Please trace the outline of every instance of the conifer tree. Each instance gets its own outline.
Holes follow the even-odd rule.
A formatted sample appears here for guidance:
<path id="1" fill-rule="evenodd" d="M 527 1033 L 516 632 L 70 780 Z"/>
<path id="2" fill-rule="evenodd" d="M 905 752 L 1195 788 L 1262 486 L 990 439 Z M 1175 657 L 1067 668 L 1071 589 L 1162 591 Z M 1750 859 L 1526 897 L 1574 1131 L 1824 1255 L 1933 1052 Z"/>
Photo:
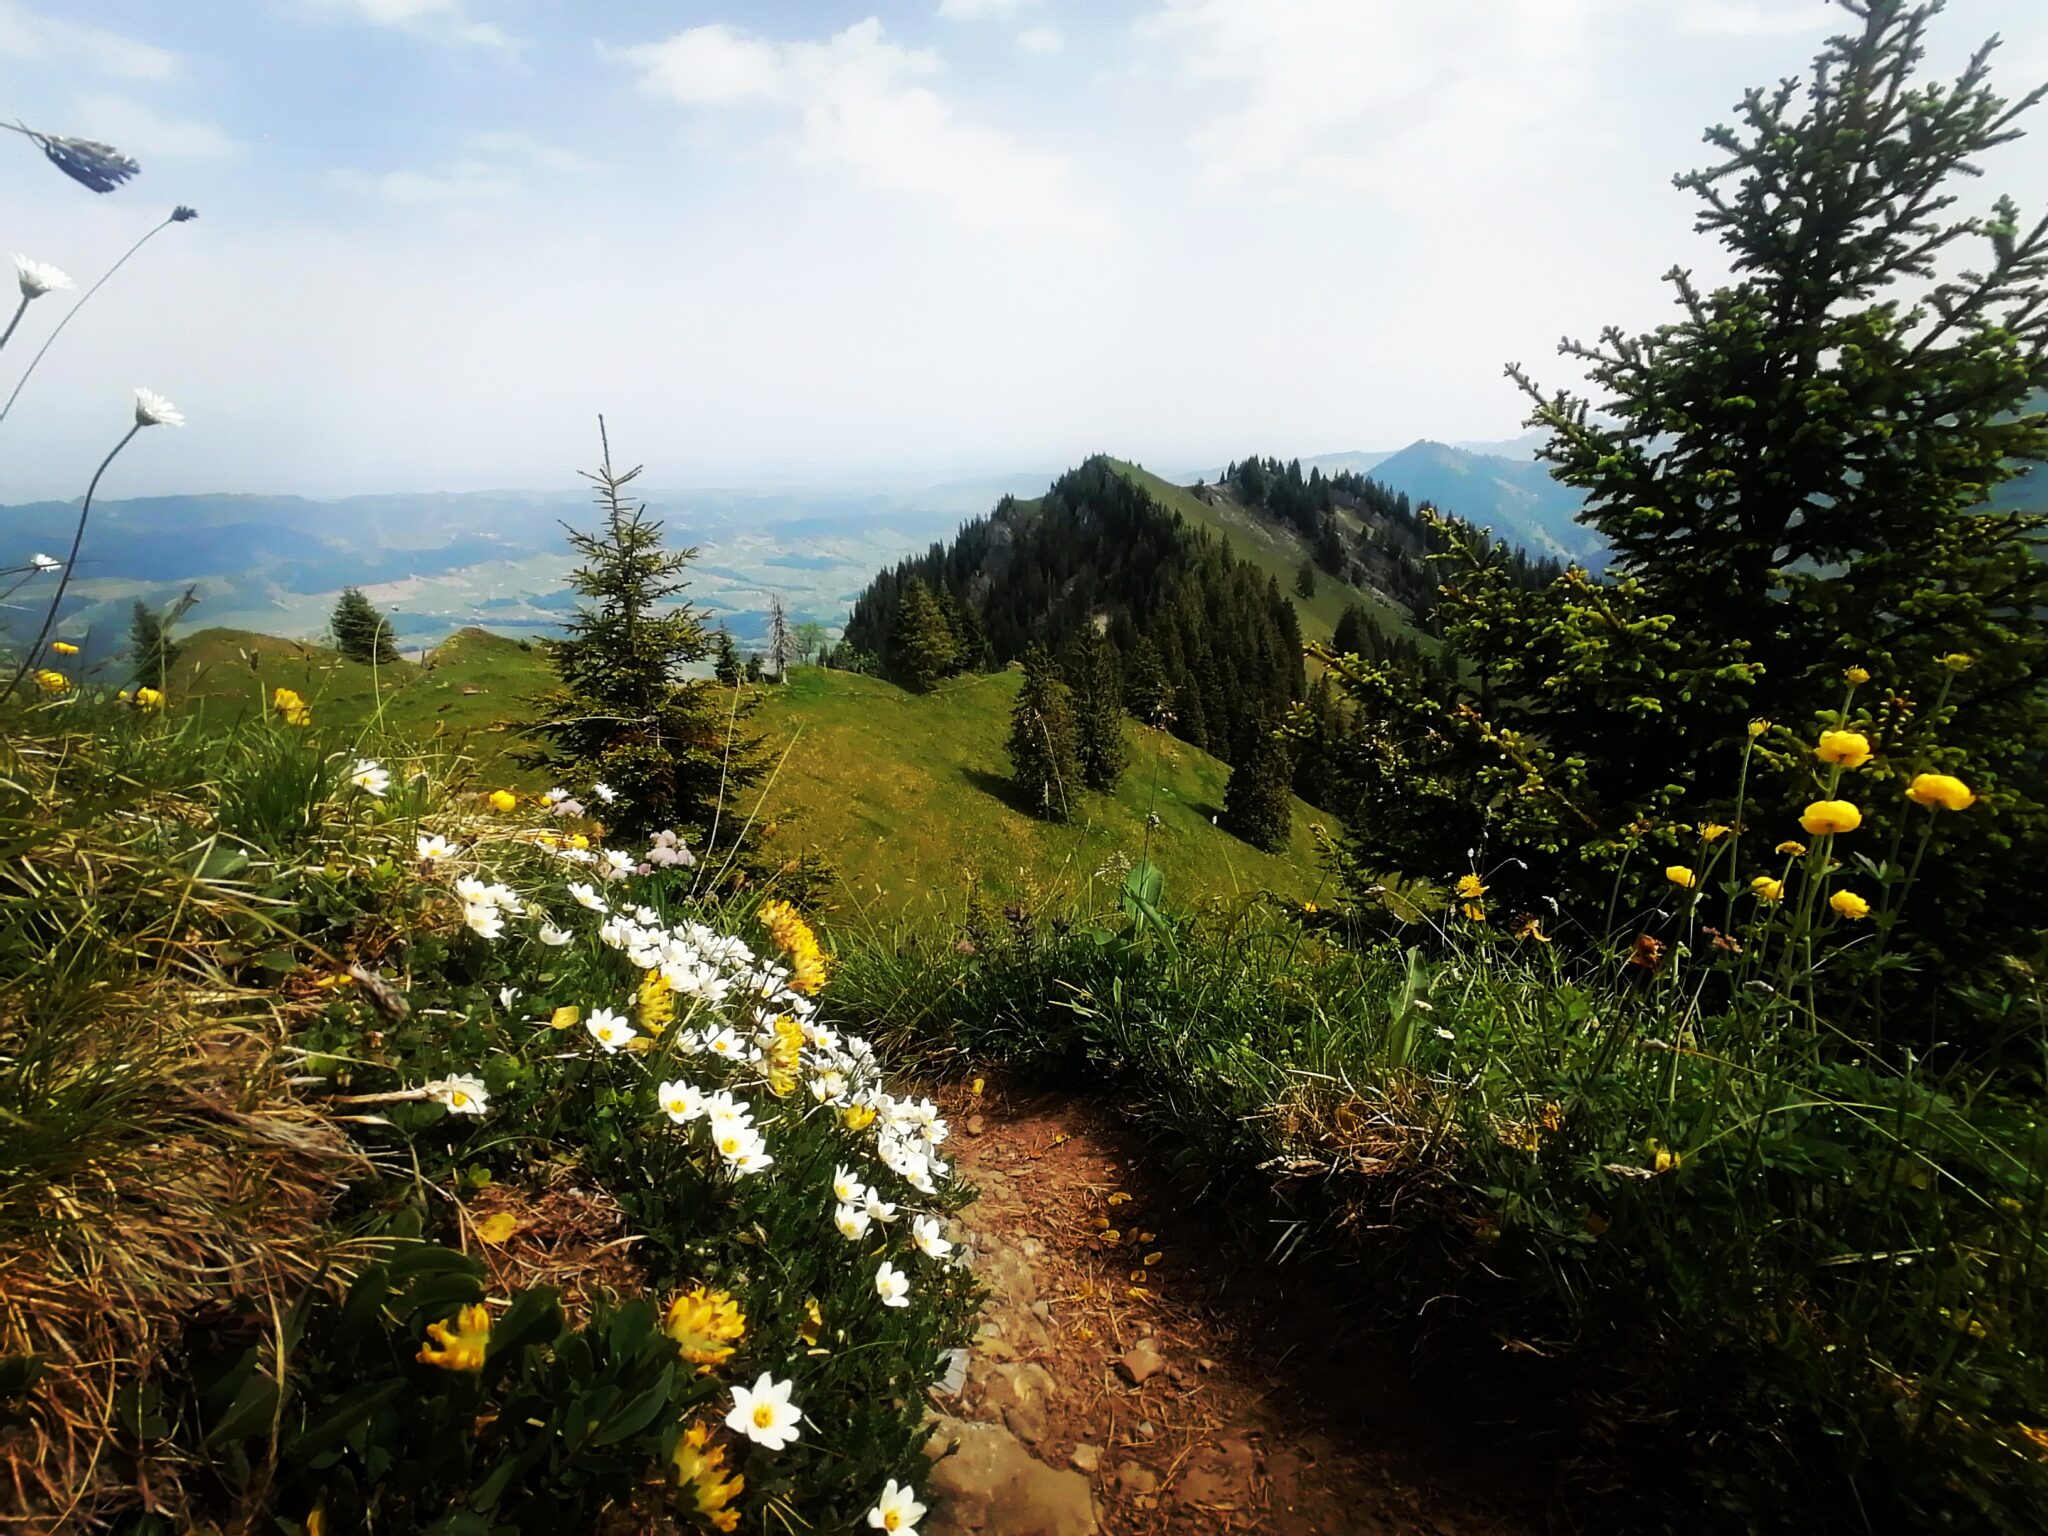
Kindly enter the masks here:
<path id="1" fill-rule="evenodd" d="M 1076 712 L 1077 746 L 1082 781 L 1091 789 L 1113 791 L 1128 762 L 1128 747 L 1124 732 L 1123 686 L 1114 644 L 1094 623 L 1085 624 L 1069 655 L 1067 672 Z"/>
<path id="2" fill-rule="evenodd" d="M 618 792 L 606 818 L 623 834 L 710 826 L 722 798 L 760 777 L 759 747 L 734 724 L 731 699 L 711 681 L 684 677 L 681 668 L 704 660 L 713 646 L 702 612 L 680 596 L 687 584 L 681 577 L 697 551 L 665 548 L 661 523 L 627 493 L 641 469 L 614 472 L 601 420 L 601 469 L 584 474 L 593 484 L 600 522 L 595 532 L 568 528 L 569 542 L 581 560 L 568 582 L 581 599 L 562 638 L 541 642 L 559 683 L 540 698 L 533 745 L 519 759 L 577 788 L 601 780 Z"/>
<path id="3" fill-rule="evenodd" d="M 357 586 L 348 586 L 341 593 L 330 618 L 330 629 L 336 648 L 344 657 L 366 663 L 388 664 L 398 660 L 393 634 L 388 620 Z"/>
<path id="4" fill-rule="evenodd" d="M 1160 728 L 1168 724 L 1174 708 L 1174 691 L 1165 671 L 1157 648 L 1148 636 L 1140 634 L 1131 649 L 1124 676 L 1125 688 L 1124 706 L 1132 716 L 1149 725 Z"/>
<path id="5" fill-rule="evenodd" d="M 768 646 L 765 657 L 765 667 L 778 683 L 786 681 L 788 669 L 796 659 L 797 647 L 780 594 L 771 594 L 770 602 Z"/>
<path id="6" fill-rule="evenodd" d="M 164 690 L 182 651 L 182 644 L 171 637 L 171 629 L 198 601 L 197 588 L 189 587 L 178 600 L 159 613 L 138 598 L 133 605 L 128 653 L 137 685 Z"/>
<path id="7" fill-rule="evenodd" d="M 736 687 L 741 680 L 742 664 L 736 647 L 728 630 L 721 626 L 716 633 L 714 655 L 714 674 L 718 683 L 726 687 Z"/>
<path id="8" fill-rule="evenodd" d="M 1241 839 L 1270 852 L 1284 847 L 1291 829 L 1288 748 L 1279 734 L 1262 722 L 1246 742 L 1242 760 L 1234 767 L 1226 787 L 1223 824 Z"/>
<path id="9" fill-rule="evenodd" d="M 1070 820 L 1081 781 L 1077 726 L 1070 690 L 1058 676 L 1051 659 L 1042 648 L 1033 647 L 1023 660 L 1024 679 L 1012 716 L 1008 752 L 1021 799 L 1036 813 L 1052 821 Z"/>
<path id="10" fill-rule="evenodd" d="M 1315 562 L 1311 560 L 1304 560 L 1297 569 L 1294 586 L 1295 594 L 1304 600 L 1314 598 L 1316 590 L 1316 569 Z"/>
<path id="11" fill-rule="evenodd" d="M 904 582 L 899 598 L 891 647 L 893 663 L 905 683 L 917 691 L 927 691 L 957 666 L 957 641 L 940 604 L 923 580 L 914 576 Z"/>

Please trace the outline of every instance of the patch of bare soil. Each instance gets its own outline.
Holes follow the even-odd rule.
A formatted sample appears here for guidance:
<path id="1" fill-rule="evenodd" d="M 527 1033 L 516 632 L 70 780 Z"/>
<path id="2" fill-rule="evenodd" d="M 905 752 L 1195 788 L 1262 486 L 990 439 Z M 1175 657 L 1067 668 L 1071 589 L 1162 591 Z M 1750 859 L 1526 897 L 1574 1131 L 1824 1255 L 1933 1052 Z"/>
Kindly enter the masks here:
<path id="1" fill-rule="evenodd" d="M 957 1086 L 940 1091 L 955 1134 L 948 1148 L 981 1197 L 963 1216 L 990 1299 L 959 1395 L 940 1398 L 931 1532 L 1012 1536 L 1097 1530 L 1121 1536 L 1174 1532 L 1377 1533 L 1507 1536 L 1540 1524 L 1496 1446 L 1426 1400 L 1384 1348 L 1344 1327 L 1332 1278 L 1307 1264 L 1275 1265 L 1239 1253 L 1107 1111 L 1081 1100 L 990 1085 L 980 1098 Z"/>

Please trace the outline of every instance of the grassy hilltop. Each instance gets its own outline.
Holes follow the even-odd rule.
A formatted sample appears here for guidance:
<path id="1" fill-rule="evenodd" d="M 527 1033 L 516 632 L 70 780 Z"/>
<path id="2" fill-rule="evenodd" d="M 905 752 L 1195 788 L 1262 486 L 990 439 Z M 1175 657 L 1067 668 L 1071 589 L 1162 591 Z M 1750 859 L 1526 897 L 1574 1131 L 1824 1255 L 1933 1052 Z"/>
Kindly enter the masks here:
<path id="1" fill-rule="evenodd" d="M 842 875 L 842 902 L 884 916 L 960 890 L 969 876 L 996 899 L 1083 890 L 1099 872 L 1112 888 L 1122 880 L 1123 862 L 1147 856 L 1161 867 L 1176 902 L 1270 889 L 1296 899 L 1310 899 L 1324 882 L 1308 824 L 1333 819 L 1299 802 L 1289 848 L 1269 855 L 1210 823 L 1222 808 L 1228 765 L 1168 735 L 1131 722 L 1132 764 L 1114 795 L 1085 794 L 1083 812 L 1066 826 L 1045 822 L 1012 803 L 1004 743 L 1021 673 L 958 677 L 925 696 L 880 679 L 817 668 L 796 668 L 788 685 L 749 688 L 758 705 L 749 724 L 780 765 L 755 815 L 787 851 L 824 855 Z M 425 658 L 372 669 L 315 644 L 217 628 L 192 635 L 173 681 L 173 694 L 224 720 L 245 717 L 282 686 L 305 697 L 322 729 L 344 732 L 376 720 L 407 737 L 449 744 L 475 757 L 484 776 L 516 786 L 545 788 L 508 759 L 530 699 L 551 681 L 539 649 L 474 628 L 459 632 Z"/>

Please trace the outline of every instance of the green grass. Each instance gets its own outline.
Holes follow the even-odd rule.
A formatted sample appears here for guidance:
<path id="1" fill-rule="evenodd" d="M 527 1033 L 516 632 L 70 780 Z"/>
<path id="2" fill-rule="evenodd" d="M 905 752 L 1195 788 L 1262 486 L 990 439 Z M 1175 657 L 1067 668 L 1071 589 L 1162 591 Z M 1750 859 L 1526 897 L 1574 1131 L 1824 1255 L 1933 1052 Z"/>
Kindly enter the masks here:
<path id="1" fill-rule="evenodd" d="M 1290 845 L 1282 855 L 1266 855 L 1209 822 L 1221 811 L 1228 766 L 1166 734 L 1130 722 L 1131 766 L 1114 795 L 1082 793 L 1076 820 L 1060 826 L 1028 814 L 1011 802 L 1004 743 L 1021 672 L 957 677 L 924 697 L 877 678 L 799 667 L 786 687 L 771 690 L 754 719 L 777 752 L 794 741 L 767 796 L 764 816 L 777 824 L 777 846 L 825 854 L 841 869 L 849 904 L 897 909 L 921 903 L 931 894 L 958 896 L 968 876 L 978 877 L 987 893 L 1006 900 L 1061 890 L 1077 894 L 1101 869 L 1110 888 L 1122 885 L 1124 860 L 1148 857 L 1164 871 L 1168 900 L 1178 903 L 1268 888 L 1296 898 L 1310 897 L 1323 883 L 1308 823 L 1333 819 L 1298 802 Z M 1147 812 L 1160 817 L 1147 838 Z"/>
<path id="2" fill-rule="evenodd" d="M 1164 871 L 1168 899 L 1176 903 L 1270 889 L 1297 899 L 1312 897 L 1323 881 L 1308 823 L 1335 821 L 1298 801 L 1290 846 L 1280 855 L 1265 854 L 1209 822 L 1222 808 L 1228 765 L 1170 736 L 1130 722 L 1132 764 L 1115 795 L 1082 794 L 1076 820 L 1059 826 L 1026 813 L 1011 802 L 1004 740 L 1021 673 L 960 677 L 924 697 L 873 677 L 799 667 L 786 687 L 765 687 L 751 725 L 782 765 L 759 811 L 783 850 L 823 855 L 840 871 L 842 903 L 890 913 L 925 904 L 931 892 L 957 896 L 970 875 L 1000 900 L 1081 893 L 1100 870 L 1108 887 L 1121 885 L 1124 861 L 1148 857 Z M 467 752 L 495 780 L 530 789 L 545 787 L 506 759 L 530 699 L 551 681 L 540 651 L 477 629 L 460 630 L 419 665 L 409 662 L 376 668 L 345 660 L 324 646 L 216 628 L 193 634 L 173 680 L 172 698 L 222 724 L 245 719 L 283 686 L 301 693 L 322 730 L 353 731 L 382 719 L 386 732 Z M 1147 837 L 1147 813 L 1161 818 Z"/>
<path id="3" fill-rule="evenodd" d="M 1415 633 L 1406 612 L 1378 596 L 1352 586 L 1318 569 L 1314 597 L 1302 599 L 1293 586 L 1301 563 L 1312 555 L 1308 545 L 1294 533 L 1227 500 L 1222 506 L 1132 464 L 1112 459 L 1108 462 L 1120 474 L 1149 493 L 1162 506 L 1181 515 L 1192 526 L 1226 540 L 1234 554 L 1275 578 L 1297 608 L 1304 641 L 1328 642 L 1345 607 L 1356 601 L 1390 635 Z"/>

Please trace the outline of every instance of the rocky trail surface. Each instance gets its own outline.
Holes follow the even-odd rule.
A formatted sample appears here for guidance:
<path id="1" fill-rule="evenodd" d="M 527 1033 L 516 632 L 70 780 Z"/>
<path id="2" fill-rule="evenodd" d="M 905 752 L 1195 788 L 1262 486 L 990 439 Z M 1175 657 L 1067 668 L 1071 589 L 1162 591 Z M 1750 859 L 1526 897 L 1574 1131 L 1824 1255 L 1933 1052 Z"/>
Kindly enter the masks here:
<path id="1" fill-rule="evenodd" d="M 1483 1438 L 1419 1404 L 1399 1365 L 1368 1343 L 1339 1336 L 1326 1278 L 1246 1259 L 1222 1239 L 1107 1112 L 1083 1101 L 992 1087 L 979 1098 L 963 1088 L 942 1094 L 955 1133 L 948 1150 L 981 1195 L 961 1219 L 988 1301 L 965 1371 L 936 1391 L 932 1512 L 921 1528 L 930 1536 L 1149 1536 L 1165 1532 L 1362 1533 L 1518 1536 L 1536 1526 Z"/>

